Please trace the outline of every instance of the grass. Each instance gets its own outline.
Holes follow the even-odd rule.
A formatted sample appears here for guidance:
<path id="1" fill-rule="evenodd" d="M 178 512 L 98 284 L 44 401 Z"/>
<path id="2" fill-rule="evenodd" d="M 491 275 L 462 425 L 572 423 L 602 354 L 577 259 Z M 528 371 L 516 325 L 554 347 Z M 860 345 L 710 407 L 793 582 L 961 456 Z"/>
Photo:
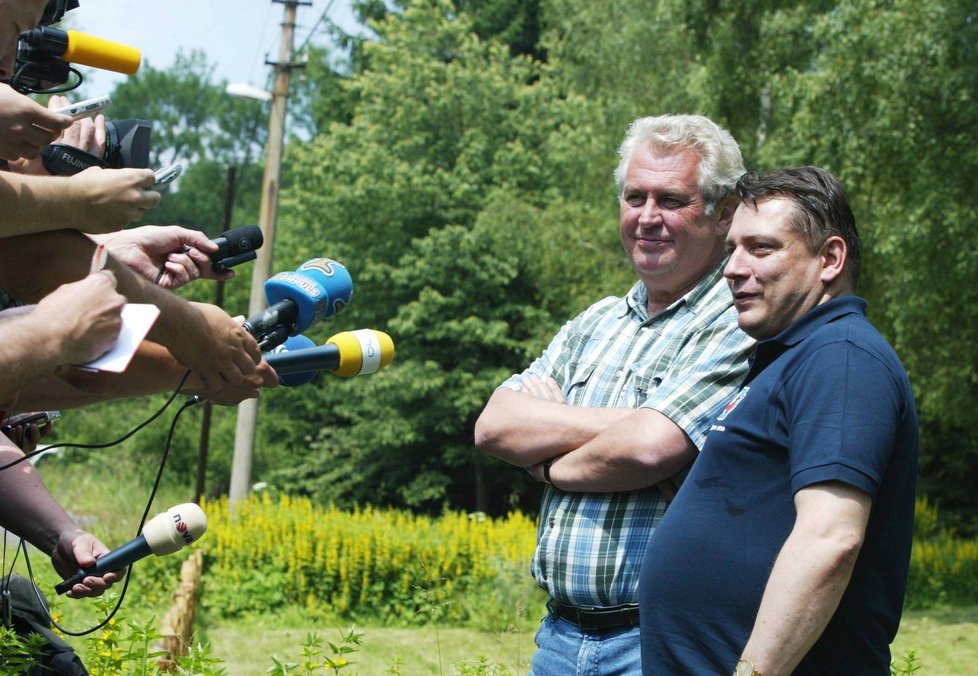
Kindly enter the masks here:
<path id="1" fill-rule="evenodd" d="M 894 656 L 899 657 L 911 649 L 916 652 L 921 675 L 950 676 L 975 674 L 978 663 L 978 606 L 908 612 L 904 613 L 899 632 L 891 648 Z"/>
<path id="2" fill-rule="evenodd" d="M 345 673 L 374 674 L 390 673 L 395 666 L 398 674 L 406 675 L 458 674 L 462 662 L 474 664 L 482 657 L 488 658 L 489 662 L 501 665 L 513 673 L 526 673 L 534 646 L 532 632 L 511 633 L 503 632 L 496 634 L 463 629 L 413 629 L 369 627 L 360 629 L 364 633 L 362 645 L 349 659 L 353 664 Z M 320 627 L 268 629 L 259 625 L 244 626 L 232 624 L 211 627 L 205 631 L 212 648 L 211 654 L 223 661 L 228 673 L 237 676 L 256 676 L 267 673 L 267 669 L 272 666 L 272 655 L 283 661 L 299 662 L 301 647 L 308 633 L 317 633 L 323 640 L 323 649 L 328 652 L 327 642 L 339 643 L 341 632 L 336 628 Z"/>
<path id="3" fill-rule="evenodd" d="M 359 627 L 364 634 L 362 646 L 351 659 L 354 663 L 348 673 L 371 674 L 389 673 L 394 665 L 403 676 L 441 674 L 457 674 L 465 662 L 471 664 L 484 657 L 514 673 L 525 673 L 534 648 L 532 631 L 493 633 L 462 629 Z M 911 650 L 915 651 L 922 676 L 952 676 L 973 674 L 978 663 L 978 605 L 973 607 L 906 612 L 899 633 L 891 647 L 894 657 L 898 659 Z M 309 633 L 316 633 L 326 641 L 338 642 L 342 628 L 318 626 L 266 627 L 277 624 L 275 618 L 264 618 L 263 622 L 237 623 L 216 623 L 205 628 L 205 637 L 212 645 L 212 654 L 225 662 L 229 674 L 244 676 L 264 674 L 272 664 L 271 655 L 287 661 L 299 661 L 301 646 Z"/>
<path id="4" fill-rule="evenodd" d="M 526 673 L 534 647 L 532 631 L 493 633 L 462 629 L 359 627 L 363 634 L 363 644 L 351 659 L 350 674 L 389 674 L 396 665 L 396 672 L 405 676 L 451 675 L 459 672 L 464 663 L 473 664 L 482 657 L 515 673 Z M 908 612 L 904 614 L 899 633 L 891 647 L 894 657 L 898 659 L 911 650 L 915 651 L 921 676 L 952 676 L 973 674 L 978 663 L 978 606 Z M 204 637 L 211 643 L 213 655 L 224 661 L 229 674 L 248 676 L 264 674 L 272 664 L 271 655 L 287 661 L 299 661 L 301 646 L 309 633 L 316 633 L 326 642 L 338 642 L 343 628 L 319 626 L 295 626 L 268 628 L 277 624 L 275 617 L 247 623 L 215 623 L 204 628 Z"/>

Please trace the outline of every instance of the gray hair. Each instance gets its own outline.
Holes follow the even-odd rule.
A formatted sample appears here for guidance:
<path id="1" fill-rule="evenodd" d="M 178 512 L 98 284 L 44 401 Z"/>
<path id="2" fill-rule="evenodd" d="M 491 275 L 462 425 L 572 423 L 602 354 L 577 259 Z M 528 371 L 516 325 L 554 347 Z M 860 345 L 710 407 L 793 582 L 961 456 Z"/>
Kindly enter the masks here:
<path id="1" fill-rule="evenodd" d="M 699 115 L 663 115 L 639 118 L 631 123 L 619 148 L 620 161 L 614 173 L 617 188 L 620 196 L 623 192 L 628 166 L 636 149 L 643 143 L 657 149 L 691 149 L 699 155 L 698 184 L 706 204 L 706 213 L 711 215 L 717 204 L 733 191 L 737 181 L 745 172 L 740 149 L 730 133 L 707 118 Z"/>

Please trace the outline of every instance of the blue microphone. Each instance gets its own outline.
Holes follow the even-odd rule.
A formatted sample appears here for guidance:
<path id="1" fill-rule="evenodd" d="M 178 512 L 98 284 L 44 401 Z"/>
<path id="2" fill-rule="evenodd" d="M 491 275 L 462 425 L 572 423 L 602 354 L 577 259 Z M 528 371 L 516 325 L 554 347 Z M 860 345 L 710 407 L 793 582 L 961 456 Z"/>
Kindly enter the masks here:
<path id="1" fill-rule="evenodd" d="M 285 342 L 277 346 L 264 356 L 270 365 L 283 355 L 314 347 L 315 342 L 303 335 L 299 334 L 288 338 Z M 292 387 L 309 383 L 318 376 L 318 370 L 313 369 L 303 372 L 291 372 L 287 374 L 278 373 L 281 386 Z"/>
<path id="2" fill-rule="evenodd" d="M 305 262 L 296 271 L 279 273 L 267 280 L 264 287 L 270 307 L 245 321 L 244 326 L 256 340 L 263 351 L 281 345 L 287 337 L 297 335 L 316 322 L 330 317 L 344 309 L 349 304 L 352 293 L 352 280 L 345 266 L 331 259 L 317 258 Z"/>

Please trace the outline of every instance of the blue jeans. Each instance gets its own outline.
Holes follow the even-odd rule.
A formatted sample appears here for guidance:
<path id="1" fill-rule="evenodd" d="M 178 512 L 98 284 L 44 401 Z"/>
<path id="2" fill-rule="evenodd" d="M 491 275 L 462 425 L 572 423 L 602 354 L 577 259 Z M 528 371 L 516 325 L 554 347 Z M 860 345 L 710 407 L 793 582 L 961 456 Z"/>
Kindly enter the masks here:
<path id="1" fill-rule="evenodd" d="M 585 631 L 572 623 L 549 614 L 542 621 L 535 638 L 537 649 L 532 658 L 529 676 L 629 676 L 641 674 L 640 629 L 636 627 L 593 632 Z"/>

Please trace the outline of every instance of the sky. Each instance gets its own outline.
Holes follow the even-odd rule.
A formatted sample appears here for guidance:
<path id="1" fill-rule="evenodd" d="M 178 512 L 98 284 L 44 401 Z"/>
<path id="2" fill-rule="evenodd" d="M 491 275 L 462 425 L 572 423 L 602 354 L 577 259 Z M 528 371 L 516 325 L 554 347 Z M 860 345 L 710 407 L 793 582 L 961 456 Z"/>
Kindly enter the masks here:
<path id="1" fill-rule="evenodd" d="M 66 14 L 64 26 L 110 40 L 127 44 L 140 50 L 144 64 L 149 63 L 156 69 L 168 70 L 180 48 L 186 53 L 201 48 L 215 67 L 215 81 L 225 79 L 230 83 L 243 83 L 265 87 L 272 69 L 265 64 L 265 59 L 277 60 L 285 5 L 271 0 L 160 0 L 151 2 L 135 0 L 80 0 L 80 6 Z M 310 5 L 298 5 L 296 17 L 295 46 L 303 44 L 323 14 L 350 33 L 358 30 L 350 9 L 350 0 L 312 0 Z M 84 91 L 87 96 L 110 94 L 113 86 L 127 76 L 79 65 L 84 78 Z M 329 44 L 320 23 L 317 32 L 319 44 Z M 67 94 L 73 101 L 78 96 Z"/>

